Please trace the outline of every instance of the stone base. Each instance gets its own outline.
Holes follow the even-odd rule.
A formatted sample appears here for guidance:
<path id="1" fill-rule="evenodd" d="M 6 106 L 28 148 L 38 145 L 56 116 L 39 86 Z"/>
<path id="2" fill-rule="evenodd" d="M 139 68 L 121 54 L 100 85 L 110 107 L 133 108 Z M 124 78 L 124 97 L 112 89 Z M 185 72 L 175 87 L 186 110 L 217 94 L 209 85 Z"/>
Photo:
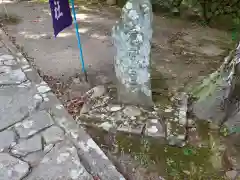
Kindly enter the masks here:
<path id="1" fill-rule="evenodd" d="M 152 100 L 152 96 L 148 96 L 142 92 L 140 91 L 136 92 L 132 92 L 130 91 L 132 90 L 128 89 L 118 81 L 117 82 L 117 94 L 119 103 L 135 105 L 138 105 L 143 107 L 150 108 L 154 106 L 154 104 Z"/>

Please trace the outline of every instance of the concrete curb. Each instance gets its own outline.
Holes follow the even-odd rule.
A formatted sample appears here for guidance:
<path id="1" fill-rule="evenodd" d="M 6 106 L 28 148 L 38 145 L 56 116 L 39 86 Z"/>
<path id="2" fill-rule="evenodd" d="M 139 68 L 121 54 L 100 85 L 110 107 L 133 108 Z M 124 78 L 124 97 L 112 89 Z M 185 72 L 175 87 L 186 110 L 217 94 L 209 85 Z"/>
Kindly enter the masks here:
<path id="1" fill-rule="evenodd" d="M 61 103 L 57 98 L 51 91 L 51 90 L 38 74 L 37 72 L 23 56 L 21 52 L 16 48 L 10 40 L 10 38 L 4 30 L 0 29 L 0 35 L 4 44 L 11 54 L 15 56 L 23 71 L 26 75 L 29 81 L 37 87 L 45 85 L 45 91 L 38 92 L 44 97 L 45 101 L 40 105 L 40 109 L 43 109 L 49 112 L 52 117 L 57 125 L 61 127 L 67 137 L 74 145 L 78 151 L 79 158 L 81 162 L 84 166 L 87 171 L 92 175 L 94 179 L 99 180 L 125 180 L 125 178 L 119 173 L 115 167 L 104 153 L 93 140 L 85 131 L 83 128 L 78 125 L 75 121 L 68 113 Z"/>

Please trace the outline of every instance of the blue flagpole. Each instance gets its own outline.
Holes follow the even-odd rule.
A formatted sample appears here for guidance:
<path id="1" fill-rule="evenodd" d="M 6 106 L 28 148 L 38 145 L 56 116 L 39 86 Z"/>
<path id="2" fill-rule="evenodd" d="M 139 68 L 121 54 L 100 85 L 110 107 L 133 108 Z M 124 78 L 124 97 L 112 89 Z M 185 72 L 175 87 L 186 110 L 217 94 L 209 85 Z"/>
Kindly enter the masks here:
<path id="1" fill-rule="evenodd" d="M 86 81 L 88 81 L 87 77 L 86 68 L 85 70 L 85 65 L 84 61 L 82 48 L 81 43 L 80 35 L 78 29 L 78 24 L 76 18 L 76 14 L 74 6 L 74 0 L 70 0 L 71 2 L 72 8 L 72 12 L 74 20 L 76 34 L 78 43 L 78 47 L 80 51 L 80 59 L 82 66 L 82 72 L 84 73 Z"/>

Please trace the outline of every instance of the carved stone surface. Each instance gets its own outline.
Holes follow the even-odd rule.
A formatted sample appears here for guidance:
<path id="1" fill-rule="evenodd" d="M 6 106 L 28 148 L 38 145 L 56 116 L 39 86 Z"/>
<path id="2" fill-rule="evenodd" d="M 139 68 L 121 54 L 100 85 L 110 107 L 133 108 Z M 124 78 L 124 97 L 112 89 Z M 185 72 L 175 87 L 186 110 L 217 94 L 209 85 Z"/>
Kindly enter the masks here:
<path id="1" fill-rule="evenodd" d="M 120 102 L 146 106 L 152 106 L 152 100 L 149 69 L 150 61 L 150 50 L 151 48 L 150 41 L 152 38 L 152 8 L 151 4 L 149 0 L 129 0 L 125 5 L 122 10 L 121 20 L 113 27 L 112 34 L 115 46 L 117 51 L 114 64 L 118 87 L 118 99 Z"/>

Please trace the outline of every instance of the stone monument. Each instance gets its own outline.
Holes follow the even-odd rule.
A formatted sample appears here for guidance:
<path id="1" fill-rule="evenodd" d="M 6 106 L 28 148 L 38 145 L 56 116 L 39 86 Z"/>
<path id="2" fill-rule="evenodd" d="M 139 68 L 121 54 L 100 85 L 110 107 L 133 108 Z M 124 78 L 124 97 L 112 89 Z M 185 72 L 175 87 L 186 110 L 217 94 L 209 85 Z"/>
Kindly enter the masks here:
<path id="1" fill-rule="evenodd" d="M 150 76 L 150 54 L 151 46 L 150 42 L 152 38 L 152 20 L 153 16 L 152 11 L 152 6 L 149 0 L 128 0 L 128 1 L 123 8 L 120 21 L 113 27 L 112 34 L 114 45 L 116 49 L 116 55 L 114 60 L 114 64 L 117 80 L 117 84 L 118 98 L 119 102 L 128 104 L 141 105 L 146 107 L 150 107 L 153 105 L 151 89 Z"/>

